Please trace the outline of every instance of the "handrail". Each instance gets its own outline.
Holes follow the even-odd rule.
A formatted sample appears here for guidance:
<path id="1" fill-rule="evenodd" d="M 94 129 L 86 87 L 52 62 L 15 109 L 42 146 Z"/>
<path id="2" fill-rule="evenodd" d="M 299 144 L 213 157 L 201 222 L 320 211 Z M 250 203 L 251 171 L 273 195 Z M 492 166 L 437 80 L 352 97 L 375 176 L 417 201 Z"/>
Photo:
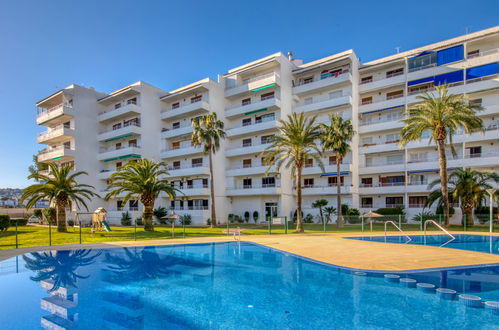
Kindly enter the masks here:
<path id="1" fill-rule="evenodd" d="M 437 221 L 431 220 L 426 220 L 424 224 L 424 235 L 426 240 L 427 223 L 433 223 L 435 225 L 441 230 L 448 235 L 453 239 L 456 237 L 451 234 L 445 229 L 436 222 Z"/>
<path id="2" fill-rule="evenodd" d="M 386 221 L 384 224 L 384 228 L 385 236 L 386 238 L 387 230 L 387 224 L 391 224 L 401 232 L 408 240 L 408 242 L 412 240 L 412 238 L 405 233 L 395 222 L 391 221 Z"/>
<path id="3" fill-rule="evenodd" d="M 237 227 L 235 231 L 234 229 L 233 236 L 234 234 L 234 240 L 239 241 L 240 241 L 240 227 Z M 237 233 L 237 237 L 236 235 Z"/>

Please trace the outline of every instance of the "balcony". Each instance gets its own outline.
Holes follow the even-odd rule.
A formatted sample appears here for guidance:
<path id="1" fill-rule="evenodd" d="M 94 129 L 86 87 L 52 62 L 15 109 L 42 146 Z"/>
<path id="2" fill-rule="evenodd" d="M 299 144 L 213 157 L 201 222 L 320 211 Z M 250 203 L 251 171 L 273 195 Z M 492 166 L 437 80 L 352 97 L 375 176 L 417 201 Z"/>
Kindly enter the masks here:
<path id="1" fill-rule="evenodd" d="M 406 117 L 403 115 L 399 115 L 401 116 L 387 118 L 383 117 L 380 119 L 368 118 L 370 119 L 361 119 L 359 127 L 359 134 L 361 134 L 379 131 L 383 131 L 403 128 L 404 124 L 401 120 Z"/>
<path id="2" fill-rule="evenodd" d="M 359 146 L 359 151 L 361 154 L 365 154 L 370 153 L 368 154 L 383 152 L 395 151 L 400 150 L 398 142 L 400 141 L 398 140 L 388 140 L 384 142 L 383 142 L 368 144 L 364 144 Z"/>
<path id="3" fill-rule="evenodd" d="M 74 135 L 74 129 L 70 127 L 65 127 L 64 125 L 60 125 L 56 127 L 38 135 L 37 140 L 38 144 L 49 144 L 60 143 L 65 142 L 71 139 Z"/>
<path id="4" fill-rule="evenodd" d="M 141 128 L 140 124 L 136 123 L 129 123 L 118 128 L 105 130 L 101 131 L 97 138 L 101 142 L 107 142 L 117 140 L 123 138 L 142 134 L 141 133 Z"/>
<path id="5" fill-rule="evenodd" d="M 329 164 L 325 163 L 324 166 L 324 173 L 317 163 L 312 166 L 306 166 L 302 171 L 302 175 L 310 175 L 315 174 L 319 175 L 325 173 L 329 173 L 336 172 L 337 168 L 336 164 Z M 346 171 L 350 172 L 351 170 L 351 164 L 345 162 L 341 164 L 340 165 L 340 172 L 346 172 Z"/>
<path id="6" fill-rule="evenodd" d="M 384 182 L 386 183 L 364 184 L 360 184 L 359 189 L 359 193 L 368 195 L 379 194 L 386 194 L 403 193 L 407 190 L 404 182 L 396 182 L 390 183 Z"/>
<path id="7" fill-rule="evenodd" d="M 74 115 L 74 110 L 70 104 L 60 104 L 44 111 L 40 112 L 37 116 L 36 123 L 39 125 L 55 126 L 61 124 L 70 120 Z"/>
<path id="8" fill-rule="evenodd" d="M 230 87 L 225 90 L 225 96 L 229 98 L 229 97 L 233 97 L 250 91 L 255 92 L 276 86 L 276 85 L 280 85 L 280 76 L 276 73 L 272 72 L 270 73 L 254 77 L 239 84 L 233 87 Z"/>
<path id="9" fill-rule="evenodd" d="M 247 125 L 227 129 L 227 136 L 229 137 L 233 137 L 243 135 L 253 134 L 259 132 L 267 130 L 272 130 L 276 128 L 276 120 L 269 120 L 265 121 L 261 121 L 257 123 L 254 123 Z"/>
<path id="10" fill-rule="evenodd" d="M 103 161 L 107 162 L 116 160 L 134 158 L 141 158 L 141 150 L 139 146 L 134 145 L 130 146 L 125 146 L 118 148 L 101 148 L 99 154 L 97 155 L 97 159 Z"/>
<path id="11" fill-rule="evenodd" d="M 226 187 L 226 196 L 258 196 L 273 195 L 277 195 L 281 194 L 281 189 L 279 184 L 271 184 L 267 185 L 258 184 L 254 184 L 250 185 L 242 185 L 234 187 Z"/>
<path id="12" fill-rule="evenodd" d="M 499 61 L 499 48 L 493 48 L 495 49 L 491 49 L 478 52 L 467 56 L 467 64 L 466 62 L 467 67 L 473 67 L 482 65 Z"/>
<path id="13" fill-rule="evenodd" d="M 109 121 L 122 119 L 128 116 L 133 115 L 139 115 L 141 111 L 140 107 L 135 103 L 131 102 L 127 104 L 126 103 L 117 108 L 113 108 L 100 112 L 98 116 L 98 120 L 103 123 L 109 122 Z"/>
<path id="14" fill-rule="evenodd" d="M 225 110 L 225 117 L 230 118 L 247 114 L 258 111 L 270 110 L 274 110 L 280 108 L 280 100 L 274 97 L 269 98 L 256 102 L 244 105 L 236 106 Z"/>
<path id="15" fill-rule="evenodd" d="M 311 113 L 317 111 L 327 110 L 338 107 L 342 106 L 351 105 L 352 99 L 351 101 L 351 96 L 343 96 L 330 99 L 331 98 L 323 98 L 319 99 L 315 102 L 307 104 L 303 102 L 300 103 L 295 106 L 295 112 L 300 112 Z"/>
<path id="16" fill-rule="evenodd" d="M 331 74 L 329 77 L 305 83 L 298 84 L 297 86 L 293 87 L 293 94 L 299 95 L 313 91 L 318 91 L 329 88 L 334 85 L 344 84 L 351 83 L 352 77 L 350 73 L 347 71 L 336 76 Z"/>
<path id="17" fill-rule="evenodd" d="M 209 185 L 185 185 L 182 187 L 176 187 L 181 192 L 177 192 L 177 196 L 179 197 L 184 196 L 190 197 L 197 196 L 209 196 L 210 194 L 210 190 L 208 186 Z"/>
<path id="18" fill-rule="evenodd" d="M 233 166 L 228 168 L 226 171 L 226 175 L 228 176 L 232 176 L 236 177 L 239 176 L 245 176 L 263 174 L 267 171 L 268 167 L 269 166 L 260 165 L 252 166 L 236 165 L 238 166 Z M 268 173 L 277 173 L 277 172 L 274 166 L 272 166 Z"/>
<path id="19" fill-rule="evenodd" d="M 165 159 L 168 158 L 172 158 L 181 156 L 199 154 L 203 153 L 203 151 L 201 147 L 188 146 L 188 147 L 173 148 L 169 148 L 162 151 L 161 154 L 161 158 Z"/>
<path id="20" fill-rule="evenodd" d="M 74 159 L 75 154 L 75 150 L 71 148 L 63 146 L 57 146 L 59 147 L 52 148 L 48 148 L 43 150 L 38 154 L 37 158 L 39 162 L 51 162 L 56 160 L 60 160 L 62 162 L 68 161 Z"/>
<path id="21" fill-rule="evenodd" d="M 172 108 L 161 111 L 161 119 L 164 120 L 176 119 L 177 118 L 189 116 L 194 116 L 208 113 L 211 109 L 211 108 L 208 102 L 200 99 L 200 101 L 181 104 L 179 107 L 172 109 Z"/>
<path id="22" fill-rule="evenodd" d="M 162 131 L 161 136 L 166 139 L 171 138 L 178 137 L 184 135 L 191 135 L 193 131 L 192 126 L 188 125 L 187 125 L 179 127 L 181 126 L 174 128 L 167 129 L 169 128 L 163 128 Z"/>
<path id="23" fill-rule="evenodd" d="M 207 176 L 210 174 L 209 169 L 209 167 L 202 164 L 199 166 L 182 166 L 180 167 L 168 166 L 169 177 L 179 177 L 200 176 Z"/>
<path id="24" fill-rule="evenodd" d="M 359 92 L 361 93 L 365 92 L 389 87 L 398 85 L 405 84 L 405 75 L 402 71 L 401 73 L 388 77 L 384 77 L 360 84 L 359 88 Z"/>
<path id="25" fill-rule="evenodd" d="M 359 166 L 359 174 L 372 174 L 383 173 L 396 172 L 400 172 L 405 170 L 405 161 L 394 161 L 381 160 L 377 161 L 373 161 L 370 163 Z"/>
<path id="26" fill-rule="evenodd" d="M 383 109 L 402 106 L 405 104 L 405 100 L 404 95 L 400 95 L 402 96 L 398 96 L 386 97 L 385 99 L 376 101 L 372 103 L 368 103 L 362 104 L 359 105 L 359 112 L 361 113 L 373 111 Z"/>
<path id="27" fill-rule="evenodd" d="M 336 184 L 333 184 L 329 185 L 317 185 L 303 186 L 302 191 L 302 195 L 307 196 L 314 195 L 326 196 L 330 196 L 337 195 L 337 186 Z M 341 195 L 350 193 L 350 186 L 341 185 Z"/>
<path id="28" fill-rule="evenodd" d="M 270 144 L 270 143 L 263 144 L 259 143 L 238 147 L 228 148 L 226 151 L 226 157 L 230 157 L 249 154 L 260 153 L 264 151 Z"/>

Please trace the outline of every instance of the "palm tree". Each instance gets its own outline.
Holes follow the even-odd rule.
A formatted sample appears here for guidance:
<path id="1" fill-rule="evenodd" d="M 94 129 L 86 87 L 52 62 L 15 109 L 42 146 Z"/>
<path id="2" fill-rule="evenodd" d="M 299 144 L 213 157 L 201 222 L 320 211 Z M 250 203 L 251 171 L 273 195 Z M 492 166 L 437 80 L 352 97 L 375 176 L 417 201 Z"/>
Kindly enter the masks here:
<path id="1" fill-rule="evenodd" d="M 445 84 L 436 87 L 437 94 L 430 93 L 426 93 L 416 98 L 422 102 L 412 106 L 409 110 L 409 116 L 401 121 L 406 123 L 401 132 L 400 146 L 404 146 L 411 141 L 416 141 L 421 139 L 424 132 L 431 132 L 430 143 L 434 140 L 438 148 L 439 158 L 441 190 L 443 198 L 442 203 L 444 210 L 444 225 L 449 226 L 449 209 L 446 143 L 448 141 L 453 155 L 456 155 L 452 140 L 453 135 L 461 128 L 468 134 L 473 131 L 483 129 L 483 122 L 476 114 L 477 111 L 482 109 L 480 105 L 473 103 L 469 103 L 467 99 L 463 94 L 457 95 L 448 93 L 448 88 Z"/>
<path id="2" fill-rule="evenodd" d="M 332 206 L 327 206 L 329 207 L 325 207 L 324 210 L 326 217 L 326 225 L 330 220 L 331 222 L 332 217 L 336 212 L 336 208 L 335 208 Z"/>
<path id="3" fill-rule="evenodd" d="M 330 120 L 329 124 L 321 124 L 321 141 L 324 152 L 333 151 L 336 158 L 337 176 L 337 203 L 338 217 L 337 224 L 340 229 L 344 225 L 341 208 L 341 163 L 351 149 L 351 141 L 355 133 L 352 124 L 350 120 L 344 120 L 340 115 L 336 114 L 330 116 Z"/>
<path id="4" fill-rule="evenodd" d="M 312 202 L 312 207 L 315 208 L 319 208 L 320 216 L 321 219 L 321 223 L 324 224 L 324 220 L 323 209 L 328 203 L 329 202 L 325 199 L 318 199 L 320 200 L 316 200 L 313 204 Z"/>
<path id="5" fill-rule="evenodd" d="M 210 114 L 195 118 L 192 122 L 193 133 L 192 134 L 192 144 L 195 146 L 203 146 L 203 152 L 208 153 L 209 159 L 210 181 L 211 209 L 211 218 L 210 225 L 213 229 L 217 225 L 215 204 L 214 179 L 212 156 L 214 154 L 220 149 L 220 141 L 226 137 L 226 134 L 224 130 L 224 122 L 217 119 L 217 114 L 214 112 Z"/>
<path id="6" fill-rule="evenodd" d="M 137 161 L 128 163 L 110 176 L 110 184 L 107 186 L 111 189 L 115 188 L 106 195 L 104 199 L 108 200 L 121 194 L 124 193 L 123 202 L 125 204 L 132 199 L 139 199 L 144 207 L 142 216 L 144 225 L 144 230 L 149 231 L 153 231 L 154 229 L 152 221 L 154 205 L 155 201 L 161 192 L 165 192 L 170 199 L 174 199 L 177 189 L 172 186 L 165 177 L 169 174 L 164 168 L 164 164 L 145 159 L 141 159 Z"/>
<path id="7" fill-rule="evenodd" d="M 20 202 L 22 203 L 27 200 L 26 208 L 32 208 L 39 200 L 48 199 L 50 204 L 54 204 L 56 208 L 57 232 L 66 232 L 66 208 L 71 206 L 74 203 L 79 209 L 81 205 L 88 210 L 85 200 L 89 200 L 93 197 L 100 197 L 92 191 L 93 186 L 85 184 L 79 184 L 76 179 L 79 175 L 88 175 L 83 171 L 78 171 L 71 173 L 73 169 L 73 165 L 65 165 L 59 166 L 53 162 L 48 164 L 50 174 L 46 175 L 35 172 L 29 175 L 27 179 L 33 179 L 41 183 L 34 184 L 26 188 L 22 194 Z"/>
<path id="8" fill-rule="evenodd" d="M 98 252 L 91 255 L 92 250 L 78 249 L 80 250 L 64 250 L 58 251 L 36 252 L 31 253 L 31 257 L 23 254 L 23 258 L 26 263 L 26 268 L 36 272 L 36 276 L 29 277 L 34 281 L 44 281 L 49 280 L 53 281 L 52 288 L 48 291 L 54 291 L 61 287 L 66 288 L 73 287 L 77 287 L 76 283 L 78 279 L 84 279 L 89 277 L 78 274 L 77 270 L 81 267 L 94 263 L 94 259 L 102 253 Z"/>
<path id="9" fill-rule="evenodd" d="M 307 159 L 313 158 L 324 171 L 324 167 L 321 157 L 321 152 L 315 141 L 318 137 L 319 126 L 315 123 L 316 117 L 306 119 L 303 113 L 293 113 L 287 116 L 287 121 L 281 119 L 278 122 L 278 129 L 279 135 L 274 136 L 272 143 L 263 151 L 264 158 L 264 162 L 268 167 L 266 174 L 270 171 L 274 164 L 279 172 L 281 167 L 290 168 L 295 178 L 295 183 L 297 203 L 296 214 L 297 214 L 296 229 L 297 232 L 303 232 L 302 211 L 302 171 Z"/>
<path id="10" fill-rule="evenodd" d="M 475 207 L 480 205 L 486 200 L 488 195 L 486 189 L 493 188 L 491 182 L 498 184 L 499 182 L 499 173 L 485 171 L 483 172 L 471 169 L 457 169 L 449 175 L 448 179 L 449 189 L 448 193 L 451 198 L 456 201 L 460 200 L 460 205 L 463 217 L 462 220 L 462 225 L 466 221 L 466 226 L 472 226 L 474 222 L 473 219 L 473 211 Z M 430 207 L 435 202 L 441 202 L 443 201 L 441 188 L 431 192 L 428 198 L 426 205 Z M 438 179 L 429 184 L 428 188 L 431 189 L 442 182 Z"/>

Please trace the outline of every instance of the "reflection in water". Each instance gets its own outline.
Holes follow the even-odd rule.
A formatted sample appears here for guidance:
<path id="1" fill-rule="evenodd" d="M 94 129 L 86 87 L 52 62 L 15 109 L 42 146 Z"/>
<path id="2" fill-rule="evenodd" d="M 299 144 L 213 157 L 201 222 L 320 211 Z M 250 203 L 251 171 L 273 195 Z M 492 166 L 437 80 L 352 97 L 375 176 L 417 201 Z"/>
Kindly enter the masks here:
<path id="1" fill-rule="evenodd" d="M 37 252 L 31 253 L 31 258 L 26 255 L 22 256 L 26 264 L 26 268 L 36 272 L 36 275 L 29 278 L 34 281 L 39 282 L 41 287 L 46 290 L 52 296 L 46 297 L 41 299 L 41 308 L 51 313 L 42 317 L 41 322 L 42 328 L 47 329 L 72 329 L 78 326 L 78 313 L 74 312 L 78 304 L 77 283 L 78 279 L 87 279 L 89 275 L 85 276 L 78 273 L 79 268 L 92 264 L 95 258 L 100 255 L 100 251 L 90 256 L 91 250 L 71 250 L 69 251 L 57 251 Z"/>

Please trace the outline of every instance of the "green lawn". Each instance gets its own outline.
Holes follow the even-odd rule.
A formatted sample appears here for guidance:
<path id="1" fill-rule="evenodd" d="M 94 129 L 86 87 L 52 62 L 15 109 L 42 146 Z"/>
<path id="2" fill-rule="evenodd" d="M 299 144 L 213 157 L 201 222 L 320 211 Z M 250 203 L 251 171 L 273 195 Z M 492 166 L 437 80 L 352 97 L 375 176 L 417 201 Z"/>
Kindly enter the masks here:
<path id="1" fill-rule="evenodd" d="M 112 232 L 99 232 L 92 236 L 89 228 L 82 228 L 81 239 L 83 243 L 141 240 L 166 239 L 173 238 L 171 226 L 156 226 L 154 232 L 146 232 L 141 228 L 136 229 L 132 227 L 112 227 Z M 42 246 L 66 244 L 76 244 L 80 242 L 80 233 L 77 227 L 75 231 L 71 226 L 68 233 L 57 233 L 55 227 L 51 228 L 50 236 L 48 227 L 28 226 L 20 226 L 18 229 L 18 247 Z M 206 227 L 185 227 L 185 234 L 183 227 L 175 227 L 175 238 L 194 237 L 226 236 L 226 227 L 222 225 L 214 229 Z M 15 227 L 10 227 L 6 232 L 0 232 L 0 249 L 10 249 L 16 247 L 16 231 Z M 245 235 L 256 235 L 269 234 L 268 226 L 264 225 L 234 224 L 230 228 L 240 227 Z M 326 232 L 362 232 L 361 224 L 357 225 L 346 225 L 343 229 L 339 230 L 335 225 L 327 225 Z M 305 224 L 305 233 L 324 233 L 323 225 L 317 224 Z M 280 226 L 274 225 L 271 230 L 271 234 L 285 234 L 284 226 Z M 402 224 L 402 228 L 407 231 L 420 229 L 418 224 Z M 467 229 L 469 231 L 479 231 L 488 232 L 488 226 L 475 226 Z M 373 230 L 378 232 L 385 230 L 383 224 L 373 224 Z M 462 226 L 451 226 L 450 230 L 463 230 Z M 366 224 L 364 231 L 369 233 L 370 227 Z M 294 228 L 288 229 L 288 234 L 294 234 Z M 396 229 L 390 226 L 388 231 L 393 231 Z"/>

